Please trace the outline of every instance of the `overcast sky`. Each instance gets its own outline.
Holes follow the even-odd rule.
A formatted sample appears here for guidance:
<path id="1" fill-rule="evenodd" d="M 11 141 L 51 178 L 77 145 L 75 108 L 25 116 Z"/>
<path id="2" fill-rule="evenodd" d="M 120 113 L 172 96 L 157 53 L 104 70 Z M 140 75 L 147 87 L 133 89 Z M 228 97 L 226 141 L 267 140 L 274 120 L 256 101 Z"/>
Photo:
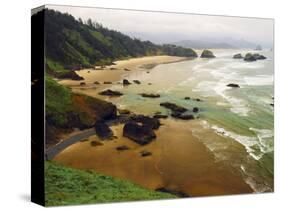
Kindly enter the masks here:
<path id="1" fill-rule="evenodd" d="M 271 47 L 273 40 L 273 19 L 247 18 L 220 16 L 199 15 L 156 12 L 150 12 L 126 10 L 92 8 L 64 6 L 53 6 L 49 5 L 48 8 L 71 14 L 77 19 L 80 17 L 84 20 L 90 18 L 95 21 L 103 24 L 102 25 L 111 29 L 118 30 L 131 36 L 139 38 L 143 40 L 150 40 L 157 43 L 167 43 L 190 39 L 214 41 L 219 41 L 226 42 L 228 38 L 239 39 L 243 39 L 266 46 Z"/>

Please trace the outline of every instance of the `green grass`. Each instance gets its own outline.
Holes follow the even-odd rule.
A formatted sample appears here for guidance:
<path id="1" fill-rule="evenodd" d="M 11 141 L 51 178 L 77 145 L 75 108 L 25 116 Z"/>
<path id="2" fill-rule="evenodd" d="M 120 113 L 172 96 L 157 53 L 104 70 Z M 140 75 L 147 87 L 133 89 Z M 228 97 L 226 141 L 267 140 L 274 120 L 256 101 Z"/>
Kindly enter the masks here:
<path id="1" fill-rule="evenodd" d="M 47 58 L 46 61 L 47 73 L 50 73 L 48 74 L 54 75 L 59 78 L 62 77 L 70 71 L 66 69 L 60 64 L 61 63 L 56 62 L 49 58 Z"/>
<path id="2" fill-rule="evenodd" d="M 130 182 L 103 175 L 93 171 L 86 171 L 69 168 L 50 162 L 45 162 L 45 184 L 46 206 L 68 205 L 98 203 L 117 202 L 126 201 L 149 200 L 165 199 L 178 198 L 171 194 L 152 191 L 141 187 Z"/>
<path id="3" fill-rule="evenodd" d="M 45 81 L 46 90 L 45 88 L 46 102 L 46 116 L 52 119 L 52 123 L 57 126 L 64 126 L 68 121 L 67 114 L 72 110 L 71 101 L 71 90 L 59 84 L 49 76 L 46 76 Z"/>

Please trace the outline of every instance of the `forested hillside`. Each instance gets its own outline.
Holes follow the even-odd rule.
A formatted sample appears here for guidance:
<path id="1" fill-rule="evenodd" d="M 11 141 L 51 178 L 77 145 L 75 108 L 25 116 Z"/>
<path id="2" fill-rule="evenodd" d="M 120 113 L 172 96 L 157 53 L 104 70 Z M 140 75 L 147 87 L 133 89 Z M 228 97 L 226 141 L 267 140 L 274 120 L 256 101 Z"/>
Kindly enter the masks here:
<path id="1" fill-rule="evenodd" d="M 47 70 L 49 74 L 64 78 L 76 78 L 69 74 L 69 70 L 74 70 L 95 65 L 104 65 L 111 64 L 113 60 L 126 58 L 153 55 L 162 55 L 164 54 L 174 56 L 197 57 L 196 52 L 191 49 L 180 47 L 173 45 L 156 45 L 149 41 L 142 41 L 136 38 L 132 38 L 117 31 L 109 29 L 89 19 L 85 24 L 81 19 L 77 20 L 72 16 L 68 14 L 63 14 L 53 10 L 45 9 L 45 27 Z"/>

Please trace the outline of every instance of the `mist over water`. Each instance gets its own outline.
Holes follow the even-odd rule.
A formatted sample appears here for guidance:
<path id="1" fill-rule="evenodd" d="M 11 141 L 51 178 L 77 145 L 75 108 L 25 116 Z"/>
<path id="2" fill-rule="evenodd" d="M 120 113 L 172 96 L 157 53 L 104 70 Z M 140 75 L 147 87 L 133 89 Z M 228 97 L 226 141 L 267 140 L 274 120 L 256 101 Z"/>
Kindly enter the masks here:
<path id="1" fill-rule="evenodd" d="M 273 71 L 273 51 L 261 51 L 257 53 L 265 55 L 268 59 L 251 62 L 246 62 L 240 59 L 233 59 L 232 56 L 236 53 L 242 53 L 243 56 L 250 50 L 212 50 L 217 58 L 213 59 L 205 59 L 199 58 L 189 61 L 184 61 L 176 63 L 158 65 L 151 70 L 149 74 L 145 71 L 140 72 L 136 72 L 125 77 L 131 80 L 137 79 L 142 82 L 142 86 L 132 85 L 128 89 L 116 84 L 114 88 L 127 94 L 122 97 L 113 101 L 122 108 L 126 108 L 136 112 L 152 115 L 159 111 L 165 114 L 170 112 L 159 106 L 159 102 L 169 101 L 190 108 L 195 106 L 200 108 L 199 121 L 201 127 L 197 127 L 193 129 L 193 134 L 212 151 L 215 156 L 216 160 L 224 163 L 232 167 L 234 171 L 238 171 L 243 175 L 246 182 L 257 192 L 273 191 L 273 157 L 274 153 L 273 149 L 274 131 L 274 109 L 272 105 L 274 100 Z M 158 93 L 162 96 L 158 99 L 149 99 L 143 98 L 137 94 L 145 92 L 152 93 Z M 193 98 L 199 98 L 203 100 L 201 103 L 193 100 L 184 100 L 186 96 Z M 225 85 L 232 83 L 239 84 L 240 88 L 232 88 Z"/>

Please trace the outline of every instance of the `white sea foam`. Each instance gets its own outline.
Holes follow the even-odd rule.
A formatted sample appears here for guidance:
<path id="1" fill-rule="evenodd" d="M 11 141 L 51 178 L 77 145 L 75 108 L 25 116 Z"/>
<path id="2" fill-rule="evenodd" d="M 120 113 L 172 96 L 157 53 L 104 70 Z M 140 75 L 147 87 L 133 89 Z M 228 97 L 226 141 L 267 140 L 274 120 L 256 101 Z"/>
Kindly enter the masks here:
<path id="1" fill-rule="evenodd" d="M 238 158 L 237 161 L 233 161 L 230 153 L 228 147 L 232 145 L 231 142 L 222 144 L 218 142 L 211 142 L 214 140 L 208 140 L 204 134 L 204 130 L 212 129 L 218 136 L 228 137 L 236 141 L 244 146 L 248 154 L 255 160 L 260 160 L 263 155 L 262 151 L 258 152 L 251 148 L 257 146 L 261 147 L 258 137 L 245 136 L 239 135 L 233 132 L 228 131 L 221 127 L 214 125 L 209 124 L 206 120 L 202 120 L 200 123 L 203 129 L 195 129 L 192 131 L 194 136 L 198 137 L 199 140 L 203 142 L 210 151 L 214 154 L 216 162 L 222 161 L 226 161 L 231 162 L 234 168 L 237 168 L 241 170 L 241 173 L 246 183 L 253 189 L 255 193 L 258 193 L 272 191 L 271 186 L 267 184 L 263 176 L 256 176 L 256 174 L 251 167 L 251 163 L 248 163 L 247 160 L 244 161 Z M 261 138 L 270 138 L 273 132 L 272 130 L 262 129 L 258 129 L 250 128 L 259 134 Z"/>
<path id="2" fill-rule="evenodd" d="M 258 61 L 258 62 L 253 63 L 245 62 L 233 62 L 228 65 L 228 68 L 239 70 L 244 69 L 255 69 L 262 68 L 264 67 L 264 63 Z"/>
<path id="3" fill-rule="evenodd" d="M 252 86 L 270 85 L 273 85 L 273 75 L 257 75 L 259 76 L 248 77 L 244 77 L 244 79 L 247 85 Z"/>
<path id="4" fill-rule="evenodd" d="M 273 135 L 272 131 L 264 129 L 257 129 L 251 128 L 252 131 L 258 132 L 257 137 L 240 135 L 236 133 L 227 130 L 223 128 L 216 125 L 211 125 L 206 121 L 202 121 L 201 124 L 204 129 L 212 129 L 217 135 L 230 138 L 234 140 L 243 145 L 245 149 L 248 153 L 253 159 L 258 160 L 262 158 L 263 154 L 271 150 L 272 150 L 269 144 L 266 143 L 265 138 L 269 138 L 273 136 Z M 213 151 L 216 149 L 212 148 L 209 150 Z M 256 148 L 258 148 L 258 152 L 257 150 Z"/>
<path id="5" fill-rule="evenodd" d="M 219 83 L 214 87 L 214 91 L 220 96 L 227 102 L 228 102 L 231 108 L 229 109 L 233 112 L 241 116 L 247 116 L 250 111 L 250 107 L 249 109 L 247 102 L 245 100 L 234 97 L 226 94 L 226 91 L 232 88 L 228 87 L 227 87 L 225 83 Z"/>
<path id="6" fill-rule="evenodd" d="M 273 130 L 269 129 L 264 129 L 248 128 L 252 131 L 255 132 L 258 138 L 260 146 L 260 150 L 264 153 L 272 152 L 274 150 L 273 145 L 273 140 L 274 134 Z"/>

